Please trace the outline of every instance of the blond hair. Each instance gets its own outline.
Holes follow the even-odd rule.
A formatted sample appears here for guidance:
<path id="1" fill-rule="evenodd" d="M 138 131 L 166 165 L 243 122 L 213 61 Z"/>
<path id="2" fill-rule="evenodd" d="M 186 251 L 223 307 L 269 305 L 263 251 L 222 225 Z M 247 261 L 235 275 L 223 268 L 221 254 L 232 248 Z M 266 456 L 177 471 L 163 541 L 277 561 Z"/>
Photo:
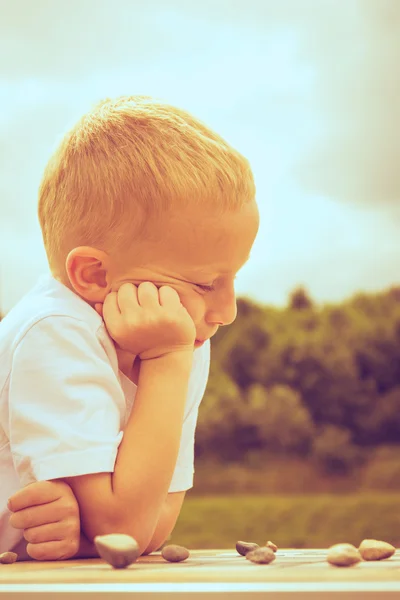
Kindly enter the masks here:
<path id="1" fill-rule="evenodd" d="M 255 198 L 255 186 L 250 166 L 247 160 L 221 137 L 187 112 L 146 96 L 132 96 L 103 100 L 79 120 L 77 124 L 67 133 L 46 166 L 39 192 L 38 214 L 49 264 L 53 272 L 64 269 L 65 260 L 70 250 L 81 245 L 89 245 L 108 252 L 120 251 L 140 239 L 148 239 L 156 222 L 167 213 L 180 212 L 189 206 L 202 205 L 213 214 L 238 209 Z"/>

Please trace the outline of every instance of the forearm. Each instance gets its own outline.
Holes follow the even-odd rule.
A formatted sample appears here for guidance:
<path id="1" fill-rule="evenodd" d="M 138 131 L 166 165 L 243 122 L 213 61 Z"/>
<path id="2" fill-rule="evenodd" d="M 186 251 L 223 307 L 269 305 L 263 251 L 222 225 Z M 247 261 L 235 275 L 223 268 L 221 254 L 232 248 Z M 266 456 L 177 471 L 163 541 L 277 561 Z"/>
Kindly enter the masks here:
<path id="1" fill-rule="evenodd" d="M 108 498 L 104 498 L 103 505 L 107 505 L 106 518 L 100 512 L 95 518 L 87 508 L 86 515 L 82 514 L 84 529 L 90 539 L 99 534 L 118 532 L 127 533 L 137 539 L 141 547 L 146 548 L 159 519 L 163 503 L 166 497 L 175 466 L 179 449 L 186 400 L 193 355 L 185 352 L 181 354 L 172 354 L 158 359 L 142 361 L 137 391 L 132 411 L 125 429 L 123 439 L 119 448 L 114 470 L 110 479 L 111 489 Z"/>
<path id="2" fill-rule="evenodd" d="M 98 558 L 99 556 L 94 544 L 87 539 L 85 535 L 81 532 L 79 549 L 74 556 L 70 557 L 73 559 L 80 558 Z M 18 554 L 18 562 L 27 561 L 31 561 L 35 560 L 27 553 L 27 546 L 28 542 L 23 538 L 18 543 L 12 550 Z"/>

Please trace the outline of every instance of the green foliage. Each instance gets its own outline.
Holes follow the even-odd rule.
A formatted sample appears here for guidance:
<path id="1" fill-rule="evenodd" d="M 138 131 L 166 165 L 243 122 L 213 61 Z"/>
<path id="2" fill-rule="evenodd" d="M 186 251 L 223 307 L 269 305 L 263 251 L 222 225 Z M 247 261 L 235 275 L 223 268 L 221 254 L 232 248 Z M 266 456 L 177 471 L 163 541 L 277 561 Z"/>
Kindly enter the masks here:
<path id="1" fill-rule="evenodd" d="M 400 446 L 384 446 L 374 449 L 359 448 L 351 446 L 349 455 L 353 462 L 346 462 L 346 453 L 340 454 L 340 447 L 334 455 L 335 460 L 342 459 L 351 467 L 347 470 L 330 468 L 330 465 L 314 456 L 304 456 L 292 454 L 278 454 L 272 450 L 262 452 L 257 450 L 247 452 L 239 460 L 222 463 L 218 457 L 206 457 L 196 460 L 194 488 L 190 493 L 197 495 L 226 494 L 228 491 L 233 494 L 291 494 L 352 493 L 360 491 L 364 493 L 396 491 L 400 494 Z M 323 456 L 329 461 L 332 455 L 326 446 L 322 446 Z"/>
<path id="2" fill-rule="evenodd" d="M 237 539 L 251 541 L 263 545 L 267 540 L 271 540 L 281 548 L 326 548 L 336 543 L 347 542 L 358 546 L 364 538 L 382 539 L 396 546 L 400 546 L 400 513 L 398 509 L 400 498 L 398 494 L 375 495 L 357 494 L 350 495 L 252 496 L 219 496 L 191 497 L 190 492 L 184 503 L 170 543 L 183 545 L 191 549 L 202 548 L 231 548 L 234 552 Z"/>
<path id="3" fill-rule="evenodd" d="M 211 364 L 209 380 L 206 393 L 201 405 L 202 407 L 198 417 L 196 436 L 196 456 L 201 456 L 205 453 L 216 453 L 223 459 L 228 460 L 237 456 L 237 451 L 233 434 L 236 426 L 240 419 L 240 412 L 242 400 L 241 391 L 228 375 Z"/>
<path id="4" fill-rule="evenodd" d="M 352 443 L 351 434 L 349 430 L 332 425 L 326 425 L 319 431 L 314 440 L 313 445 L 313 453 L 315 462 L 321 466 L 327 473 L 346 473 L 352 471 L 354 467 L 360 465 L 364 461 L 365 455 L 362 449 L 356 446 Z"/>
<path id="5" fill-rule="evenodd" d="M 277 453 L 311 455 L 320 468 L 336 472 L 347 471 L 363 462 L 363 448 L 387 443 L 400 444 L 400 287 L 393 287 L 384 293 L 370 294 L 360 293 L 342 304 L 317 306 L 313 303 L 304 287 L 292 291 L 286 309 L 259 305 L 248 299 L 238 299 L 238 315 L 234 324 L 220 330 L 212 341 L 212 370 L 205 396 L 200 408 L 196 447 L 201 455 L 212 454 L 231 461 L 257 451 L 272 449 Z"/>
<path id="6" fill-rule="evenodd" d="M 305 310 L 313 308 L 313 303 L 307 292 L 304 287 L 300 286 L 291 292 L 289 299 L 289 305 L 290 309 L 295 310 Z"/>
<path id="7" fill-rule="evenodd" d="M 249 388 L 246 395 L 245 409 L 242 420 L 243 425 L 249 427 L 253 424 L 254 430 L 254 436 L 260 448 L 271 450 L 277 453 L 291 452 L 303 454 L 309 450 L 315 427 L 310 415 L 303 403 L 300 394 L 291 387 L 277 384 L 269 388 L 256 383 Z"/>

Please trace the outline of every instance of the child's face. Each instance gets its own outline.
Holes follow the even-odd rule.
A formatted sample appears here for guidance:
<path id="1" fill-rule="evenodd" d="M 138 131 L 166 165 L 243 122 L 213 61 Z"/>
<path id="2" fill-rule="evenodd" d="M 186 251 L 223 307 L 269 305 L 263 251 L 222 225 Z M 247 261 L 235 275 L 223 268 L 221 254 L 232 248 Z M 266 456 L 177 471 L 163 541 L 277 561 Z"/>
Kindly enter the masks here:
<path id="1" fill-rule="evenodd" d="M 150 281 L 159 286 L 167 284 L 177 291 L 183 304 L 196 324 L 196 339 L 203 341 L 213 336 L 221 325 L 228 325 L 235 320 L 237 312 L 234 284 L 235 275 L 247 261 L 259 227 L 259 215 L 256 201 L 239 210 L 222 217 L 211 217 L 196 209 L 168 219 L 163 226 L 159 226 L 159 243 L 145 249 L 146 264 L 134 267 L 135 257 L 112 277 L 112 288 L 117 289 L 124 282 L 128 281 L 137 285 L 143 281 Z"/>

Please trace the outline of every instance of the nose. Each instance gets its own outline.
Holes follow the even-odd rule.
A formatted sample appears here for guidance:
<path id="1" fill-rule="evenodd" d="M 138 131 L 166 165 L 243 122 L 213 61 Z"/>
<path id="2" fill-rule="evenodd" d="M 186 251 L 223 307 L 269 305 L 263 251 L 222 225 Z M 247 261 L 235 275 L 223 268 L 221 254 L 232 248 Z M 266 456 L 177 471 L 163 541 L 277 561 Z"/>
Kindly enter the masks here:
<path id="1" fill-rule="evenodd" d="M 228 325 L 234 322 L 236 318 L 237 314 L 237 305 L 235 296 L 233 296 L 228 302 L 220 303 L 215 307 L 210 307 L 206 314 L 206 320 L 209 324 L 218 325 Z"/>

